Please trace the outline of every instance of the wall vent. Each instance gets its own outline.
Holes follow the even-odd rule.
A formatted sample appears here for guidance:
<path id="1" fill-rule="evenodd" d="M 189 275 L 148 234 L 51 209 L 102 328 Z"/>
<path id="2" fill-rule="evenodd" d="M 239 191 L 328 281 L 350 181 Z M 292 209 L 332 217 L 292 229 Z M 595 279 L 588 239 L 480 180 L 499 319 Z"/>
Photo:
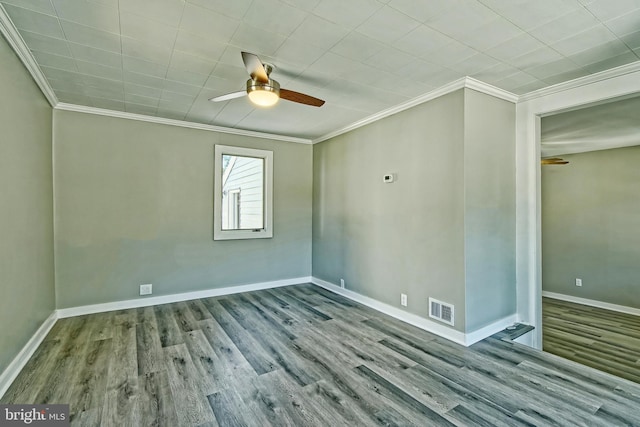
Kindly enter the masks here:
<path id="1" fill-rule="evenodd" d="M 445 303 L 435 299 L 429 297 L 429 317 L 436 319 L 442 322 L 454 326 L 454 306 L 451 304 Z"/>

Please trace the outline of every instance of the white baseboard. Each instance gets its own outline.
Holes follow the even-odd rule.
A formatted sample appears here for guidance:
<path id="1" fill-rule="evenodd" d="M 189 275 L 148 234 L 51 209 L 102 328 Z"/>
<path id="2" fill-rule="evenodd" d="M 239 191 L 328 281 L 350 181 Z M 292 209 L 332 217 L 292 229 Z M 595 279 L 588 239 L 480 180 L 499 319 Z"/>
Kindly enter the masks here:
<path id="1" fill-rule="evenodd" d="M 58 318 L 64 318 L 97 313 L 142 307 L 178 302 L 196 299 L 213 297 L 274 288 L 307 283 L 311 283 L 312 278 L 308 276 L 267 282 L 264 282 L 198 291 L 129 300 L 59 309 L 57 311 Z"/>
<path id="2" fill-rule="evenodd" d="M 543 291 L 542 296 L 554 299 L 581 304 L 614 311 L 640 316 L 640 309 L 621 305 L 613 304 L 595 300 L 589 299 L 551 292 Z"/>
<path id="3" fill-rule="evenodd" d="M 41 325 L 30 339 L 7 367 L 0 375 L 0 397 L 1 399 L 10 386 L 29 360 L 42 342 L 57 320 L 57 315 L 55 310 Z"/>
<path id="4" fill-rule="evenodd" d="M 312 283 L 335 293 L 346 297 L 404 322 L 412 325 L 464 346 L 469 346 L 514 324 L 517 320 L 516 314 L 504 318 L 478 330 L 466 334 L 422 317 L 405 311 L 393 306 L 355 292 L 340 287 L 334 284 L 312 276 Z"/>

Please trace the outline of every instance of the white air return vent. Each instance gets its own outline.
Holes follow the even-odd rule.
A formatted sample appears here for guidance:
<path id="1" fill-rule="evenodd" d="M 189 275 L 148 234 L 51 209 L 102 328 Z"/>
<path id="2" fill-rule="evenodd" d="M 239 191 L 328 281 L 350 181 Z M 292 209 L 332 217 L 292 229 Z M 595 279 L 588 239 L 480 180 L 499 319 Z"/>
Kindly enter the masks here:
<path id="1" fill-rule="evenodd" d="M 436 319 L 442 322 L 454 326 L 454 306 L 451 304 L 445 303 L 435 299 L 429 297 L 429 317 Z"/>

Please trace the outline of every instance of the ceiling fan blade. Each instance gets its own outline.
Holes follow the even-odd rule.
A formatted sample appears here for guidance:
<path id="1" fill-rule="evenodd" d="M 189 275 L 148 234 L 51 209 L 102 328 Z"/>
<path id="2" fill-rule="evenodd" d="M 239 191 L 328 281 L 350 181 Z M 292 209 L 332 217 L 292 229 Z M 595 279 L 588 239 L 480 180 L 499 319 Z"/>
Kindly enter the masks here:
<path id="1" fill-rule="evenodd" d="M 243 61 L 248 72 L 253 80 L 263 83 L 269 83 L 269 78 L 263 64 L 257 56 L 253 54 L 246 52 L 241 52 Z"/>
<path id="2" fill-rule="evenodd" d="M 542 165 L 561 165 L 568 164 L 569 162 L 559 158 L 556 158 L 552 159 L 542 159 L 541 162 Z"/>
<path id="3" fill-rule="evenodd" d="M 307 105 L 316 107 L 320 107 L 324 105 L 325 101 L 305 94 L 285 89 L 280 89 L 280 98 L 290 101 Z"/>
<path id="4" fill-rule="evenodd" d="M 216 102 L 220 102 L 229 100 L 237 98 L 244 96 L 248 95 L 247 94 L 246 90 L 242 90 L 244 91 L 240 91 L 227 94 L 212 98 L 209 99 L 209 101 Z"/>

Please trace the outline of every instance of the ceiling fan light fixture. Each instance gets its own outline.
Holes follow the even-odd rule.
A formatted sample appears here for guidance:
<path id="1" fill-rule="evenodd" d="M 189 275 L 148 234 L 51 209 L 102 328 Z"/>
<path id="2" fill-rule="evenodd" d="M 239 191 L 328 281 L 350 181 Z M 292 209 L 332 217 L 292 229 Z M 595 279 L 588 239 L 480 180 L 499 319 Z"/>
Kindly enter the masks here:
<path id="1" fill-rule="evenodd" d="M 247 90 L 248 96 L 252 103 L 261 107 L 270 107 L 276 104 L 280 97 L 280 85 L 275 81 L 270 79 L 268 83 L 261 83 L 250 79 L 247 82 Z"/>

